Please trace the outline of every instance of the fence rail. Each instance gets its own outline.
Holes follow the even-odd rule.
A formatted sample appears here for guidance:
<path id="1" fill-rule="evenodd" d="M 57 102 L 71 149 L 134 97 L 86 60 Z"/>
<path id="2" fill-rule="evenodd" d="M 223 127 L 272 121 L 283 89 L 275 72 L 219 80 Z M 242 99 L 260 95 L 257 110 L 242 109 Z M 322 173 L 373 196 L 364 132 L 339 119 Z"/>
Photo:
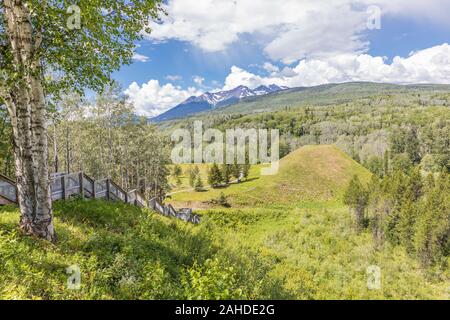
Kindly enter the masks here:
<path id="1" fill-rule="evenodd" d="M 155 211 L 165 216 L 172 217 L 188 222 L 195 224 L 198 224 L 202 221 L 198 215 L 193 214 L 192 209 L 186 208 L 178 210 L 180 211 L 175 210 L 173 206 L 169 204 L 168 206 L 163 205 L 157 198 L 154 198 L 149 201 L 149 207 Z"/>
<path id="2" fill-rule="evenodd" d="M 17 190 L 16 185 L 14 181 L 0 174 L 0 205 L 5 204 L 17 203 Z"/>
<path id="3" fill-rule="evenodd" d="M 76 173 L 56 173 L 51 175 L 51 193 L 52 201 L 62 200 L 66 200 L 76 196 L 86 199 L 103 199 L 111 201 L 117 201 L 131 204 L 143 208 L 149 208 L 163 215 L 180 219 L 186 222 L 190 222 L 196 224 L 200 223 L 200 218 L 192 213 L 192 209 L 182 209 L 179 211 L 175 210 L 171 205 L 167 206 L 163 205 L 159 200 L 155 198 L 147 202 L 144 196 L 137 190 L 126 191 L 110 179 L 95 180 L 82 172 Z M 17 189 L 15 181 L 7 177 L 0 174 L 0 205 L 12 204 L 17 203 Z"/>

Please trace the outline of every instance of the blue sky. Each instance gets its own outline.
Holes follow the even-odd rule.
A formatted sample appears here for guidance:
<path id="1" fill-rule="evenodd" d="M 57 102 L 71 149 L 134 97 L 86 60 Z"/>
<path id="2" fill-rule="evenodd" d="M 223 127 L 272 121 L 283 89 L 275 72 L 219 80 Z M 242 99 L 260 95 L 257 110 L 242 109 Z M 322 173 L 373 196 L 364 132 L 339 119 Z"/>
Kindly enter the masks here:
<path id="1" fill-rule="evenodd" d="M 307 86 L 325 83 L 363 80 L 368 81 L 406 83 L 450 83 L 450 68 L 449 64 L 450 47 L 444 44 L 450 43 L 450 24 L 444 12 L 450 12 L 450 1 L 432 0 L 427 1 L 383 0 L 376 1 L 356 0 L 338 0 L 329 5 L 330 1 L 314 0 L 262 0 L 258 1 L 238 0 L 229 2 L 220 0 L 169 0 L 166 8 L 169 14 L 162 24 L 154 24 L 154 31 L 138 44 L 136 53 L 142 57 L 114 74 L 114 78 L 120 82 L 139 113 L 154 116 L 174 106 L 193 94 L 197 95 L 208 90 L 228 89 L 241 84 L 252 87 L 273 82 L 281 85 L 294 86 Z M 367 23 L 378 23 L 382 23 L 380 29 L 368 29 Z M 303 11 L 294 12 L 296 6 Z M 393 61 L 397 55 L 402 58 Z"/>

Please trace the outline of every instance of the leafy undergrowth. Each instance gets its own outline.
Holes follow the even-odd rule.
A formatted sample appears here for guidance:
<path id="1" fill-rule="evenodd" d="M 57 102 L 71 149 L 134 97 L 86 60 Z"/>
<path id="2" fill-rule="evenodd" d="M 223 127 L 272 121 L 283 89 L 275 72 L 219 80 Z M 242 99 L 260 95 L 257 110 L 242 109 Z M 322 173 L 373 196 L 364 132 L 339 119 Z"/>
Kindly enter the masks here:
<path id="1" fill-rule="evenodd" d="M 266 278 L 282 285 L 283 292 L 294 299 L 449 299 L 450 269 L 422 269 L 417 260 L 407 254 L 403 247 L 386 246 L 375 250 L 371 234 L 367 232 L 359 234 L 352 228 L 353 223 L 347 209 L 337 202 L 320 203 L 306 202 L 295 206 L 285 207 L 230 209 L 209 210 L 204 213 L 222 236 L 222 240 L 232 250 L 238 252 L 257 252 L 257 256 L 271 266 Z M 368 282 L 373 280 L 370 271 L 375 266 L 381 271 L 380 287 L 374 290 L 368 288 Z"/>
<path id="2" fill-rule="evenodd" d="M 263 263 L 255 256 L 253 261 L 243 261 L 236 265 L 235 253 L 224 250 L 215 245 L 208 230 L 203 227 L 198 227 L 158 216 L 152 212 L 123 204 L 98 201 L 82 201 L 78 200 L 55 204 L 55 224 L 58 235 L 58 243 L 54 245 L 38 240 L 23 236 L 18 232 L 17 223 L 19 217 L 17 207 L 0 207 L 0 299 L 208 299 L 270 297 L 277 291 L 275 283 L 271 288 L 269 283 L 263 285 L 264 269 L 256 276 L 245 270 L 253 270 L 251 263 L 262 267 Z M 81 290 L 70 290 L 67 284 L 70 274 L 65 270 L 71 266 L 78 266 L 81 274 Z"/>
<path id="3" fill-rule="evenodd" d="M 9 299 L 255 299 L 448 299 L 449 270 L 422 270 L 414 258 L 409 257 L 402 247 L 386 247 L 380 250 L 374 250 L 371 235 L 367 233 L 357 234 L 352 228 L 352 222 L 347 210 L 338 202 L 304 202 L 294 206 L 273 205 L 262 208 L 221 209 L 204 211 L 202 225 L 195 226 L 162 217 L 149 211 L 122 204 L 97 201 L 71 201 L 56 204 L 55 213 L 59 242 L 55 245 L 22 236 L 17 229 L 18 213 L 15 207 L 0 207 L 0 298 Z M 65 270 L 71 265 L 78 265 L 81 272 L 81 290 L 69 290 L 67 286 L 68 275 Z M 368 266 L 379 266 L 381 271 L 381 287 L 377 290 L 368 290 Z"/>

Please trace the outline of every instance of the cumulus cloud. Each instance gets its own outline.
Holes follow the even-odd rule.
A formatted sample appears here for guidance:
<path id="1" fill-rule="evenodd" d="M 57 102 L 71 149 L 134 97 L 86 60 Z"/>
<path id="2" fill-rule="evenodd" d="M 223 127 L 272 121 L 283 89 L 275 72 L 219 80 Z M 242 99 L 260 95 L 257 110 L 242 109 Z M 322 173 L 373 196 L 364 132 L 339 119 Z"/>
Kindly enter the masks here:
<path id="1" fill-rule="evenodd" d="M 199 95 L 202 93 L 192 87 L 185 90 L 178 86 L 169 83 L 164 85 L 161 85 L 158 80 L 150 80 L 150 81 L 139 86 L 135 81 L 125 90 L 125 94 L 129 97 L 130 102 L 134 105 L 137 114 L 152 117 L 156 116 L 166 111 L 190 97 L 194 95 Z"/>
<path id="2" fill-rule="evenodd" d="M 274 65 L 269 62 L 266 62 L 265 64 L 264 62 L 263 69 L 270 73 L 279 72 L 279 67 Z"/>
<path id="3" fill-rule="evenodd" d="M 450 10 L 450 1 L 446 0 L 325 0 L 238 0 L 234 1 L 212 0 L 169 0 L 165 7 L 169 15 L 162 17 L 162 23 L 155 23 L 151 25 L 153 32 L 146 37 L 159 41 L 174 39 L 190 42 L 208 52 L 222 51 L 238 40 L 242 34 L 257 35 L 262 41 L 265 53 L 272 59 L 282 61 L 288 64 L 307 58 L 325 58 L 330 56 L 353 53 L 360 54 L 367 52 L 369 44 L 365 38 L 368 20 L 372 18 L 372 13 L 366 12 L 370 6 L 375 5 L 381 9 L 382 15 L 391 16 L 404 16 L 410 19 L 426 19 L 431 23 L 450 24 L 447 14 Z"/>
<path id="4" fill-rule="evenodd" d="M 450 44 L 444 44 L 411 53 L 408 57 L 395 57 L 389 64 L 384 57 L 378 57 L 365 54 L 344 54 L 325 58 L 303 59 L 294 68 L 286 67 L 282 69 L 270 64 L 264 65 L 265 69 L 270 72 L 268 76 L 257 75 L 237 66 L 232 66 L 230 74 L 226 77 L 222 90 L 229 90 L 241 85 L 245 85 L 253 89 L 261 85 L 267 85 L 274 84 L 291 87 L 310 86 L 331 83 L 338 83 L 354 81 L 365 81 L 403 84 L 434 83 L 450 84 Z M 134 81 L 125 92 L 133 104 L 138 114 L 151 117 L 156 116 L 166 111 L 190 97 L 200 95 L 204 93 L 193 87 L 185 89 L 170 83 L 162 85 L 156 80 L 152 80 L 140 86 Z M 203 84 L 204 78 L 198 76 L 193 78 L 199 86 Z M 219 88 L 211 91 L 219 91 Z"/>
<path id="5" fill-rule="evenodd" d="M 134 52 L 132 59 L 136 61 L 142 62 L 146 62 L 149 61 L 150 58 L 147 56 L 141 54 L 135 53 Z"/>
<path id="6" fill-rule="evenodd" d="M 278 72 L 274 72 L 266 77 L 254 74 L 235 66 L 231 67 L 231 73 L 226 77 L 224 89 L 230 89 L 240 85 L 246 85 L 252 89 L 260 85 L 278 84 L 291 87 L 306 86 L 311 86 L 329 83 L 337 83 L 353 81 L 366 81 L 404 84 L 423 83 L 443 83 L 450 84 L 450 44 L 444 44 L 412 53 L 407 57 L 395 57 L 391 63 L 387 63 L 384 57 L 376 57 L 365 54 L 343 54 L 323 59 L 305 59 L 301 61 L 293 68 L 285 68 Z"/>

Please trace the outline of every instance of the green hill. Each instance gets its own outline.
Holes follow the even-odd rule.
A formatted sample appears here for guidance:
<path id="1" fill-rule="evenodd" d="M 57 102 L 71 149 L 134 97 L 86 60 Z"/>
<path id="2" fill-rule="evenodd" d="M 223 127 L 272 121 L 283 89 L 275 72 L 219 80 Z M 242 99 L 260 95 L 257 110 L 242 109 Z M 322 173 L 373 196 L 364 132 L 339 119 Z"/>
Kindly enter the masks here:
<path id="1" fill-rule="evenodd" d="M 354 175 L 358 175 L 363 181 L 367 181 L 372 174 L 336 147 L 327 145 L 319 145 L 317 146 L 305 146 L 293 152 L 281 160 L 278 174 L 271 176 L 260 176 L 261 165 L 253 167 L 248 181 L 237 184 L 233 184 L 224 189 L 209 189 L 208 191 L 199 193 L 192 190 L 177 193 L 172 196 L 172 203 L 179 205 L 202 207 L 201 202 L 205 202 L 216 198 L 223 192 L 235 205 L 246 206 L 259 204 L 263 205 L 271 203 L 278 204 L 297 202 L 306 200 L 315 201 L 323 201 L 337 199 L 342 195 L 343 190 Z"/>
<path id="2" fill-rule="evenodd" d="M 349 82 L 351 83 L 331 84 L 323 85 L 312 87 L 305 87 L 295 88 L 281 92 L 260 97 L 248 98 L 236 104 L 215 111 L 210 114 L 223 114 L 264 112 L 271 111 L 286 107 L 293 107 L 307 105 L 333 105 L 345 103 L 364 98 L 385 95 L 432 94 L 439 92 L 450 92 L 450 85 L 411 85 L 405 86 L 401 85 L 365 82 Z"/>
<path id="3" fill-rule="evenodd" d="M 55 203 L 55 226 L 59 237 L 56 245 L 21 235 L 18 229 L 19 213 L 17 207 L 0 207 L 0 261 L 6 262 L 0 265 L 0 299 L 442 299 L 448 297 L 449 269 L 424 270 L 418 261 L 409 255 L 404 247 L 388 245 L 375 249 L 370 231 L 355 232 L 352 216 L 338 198 L 352 175 L 356 174 L 366 181 L 371 174 L 334 146 L 309 146 L 297 150 L 281 160 L 280 173 L 274 176 L 260 177 L 258 165 L 253 168 L 250 181 L 203 193 L 187 192 L 173 195 L 207 200 L 223 191 L 229 195 L 234 207 L 229 209 L 220 208 L 198 211 L 203 215 L 201 224 L 196 226 L 167 218 L 145 209 L 113 202 L 75 200 Z M 367 285 L 368 277 L 367 270 L 372 266 L 380 267 L 382 274 L 382 286 L 376 290 L 370 290 Z M 70 290 L 67 286 L 68 276 L 66 269 L 75 265 L 80 269 L 81 285 L 80 290 Z"/>

